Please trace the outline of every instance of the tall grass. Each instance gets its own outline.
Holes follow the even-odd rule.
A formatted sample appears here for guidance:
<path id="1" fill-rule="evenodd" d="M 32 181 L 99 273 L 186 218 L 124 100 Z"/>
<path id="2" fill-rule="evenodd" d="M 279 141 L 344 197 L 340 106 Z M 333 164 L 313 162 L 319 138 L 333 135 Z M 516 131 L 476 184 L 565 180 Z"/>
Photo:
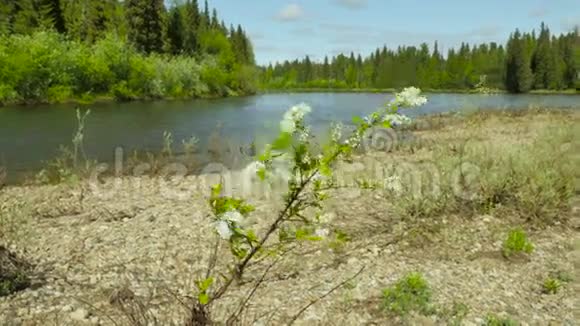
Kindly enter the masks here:
<path id="1" fill-rule="evenodd" d="M 458 214 L 467 215 L 508 213 L 533 222 L 550 223 L 565 219 L 570 210 L 570 201 L 574 194 L 575 176 L 578 172 L 579 161 L 573 150 L 575 139 L 580 136 L 574 126 L 561 124 L 537 132 L 533 140 L 526 139 L 519 142 L 502 142 L 502 137 L 493 140 L 483 141 L 474 138 L 455 144 L 443 144 L 433 145 L 431 165 L 429 169 L 419 163 L 411 173 L 406 170 L 398 176 L 403 182 L 403 187 L 397 194 L 396 207 L 401 215 L 411 218 L 431 218 L 446 214 Z"/>

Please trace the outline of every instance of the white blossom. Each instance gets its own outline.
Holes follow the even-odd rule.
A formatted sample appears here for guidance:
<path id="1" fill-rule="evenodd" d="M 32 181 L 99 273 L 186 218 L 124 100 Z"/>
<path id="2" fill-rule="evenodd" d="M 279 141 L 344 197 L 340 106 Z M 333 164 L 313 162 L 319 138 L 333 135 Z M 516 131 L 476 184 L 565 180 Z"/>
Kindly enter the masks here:
<path id="1" fill-rule="evenodd" d="M 283 119 L 280 123 L 280 127 L 283 132 L 292 133 L 295 131 L 297 122 L 302 121 L 305 115 L 311 112 L 311 107 L 304 103 L 301 103 L 290 108 L 284 115 Z"/>
<path id="2" fill-rule="evenodd" d="M 398 126 L 410 124 L 412 121 L 409 117 L 396 113 L 394 114 L 387 114 L 383 117 L 383 121 L 387 121 L 390 122 L 391 126 Z"/>
<path id="3" fill-rule="evenodd" d="M 284 118 L 280 123 L 280 127 L 281 131 L 288 133 L 293 133 L 295 130 L 295 123 L 292 119 L 288 119 Z"/>
<path id="4" fill-rule="evenodd" d="M 426 97 L 420 95 L 421 91 L 420 89 L 413 87 L 408 87 L 399 93 L 395 94 L 395 98 L 392 103 L 398 106 L 412 107 L 416 107 L 424 105 L 427 101 Z"/>
<path id="5" fill-rule="evenodd" d="M 322 228 L 323 229 L 318 229 L 315 231 L 315 235 L 318 237 L 322 238 L 326 238 L 329 234 L 330 233 L 328 229 Z"/>
<path id="6" fill-rule="evenodd" d="M 221 238 L 225 240 L 229 240 L 232 237 L 233 233 L 229 225 L 226 221 L 222 220 L 219 220 L 214 223 L 214 226 L 217 232 Z"/>
<path id="7" fill-rule="evenodd" d="M 244 218 L 241 213 L 236 210 L 232 210 L 224 213 L 221 218 L 223 220 L 236 223 L 240 223 L 242 222 Z"/>
<path id="8" fill-rule="evenodd" d="M 342 132 L 343 126 L 341 122 L 334 124 L 331 131 L 331 138 L 333 142 L 338 142 L 342 137 Z"/>

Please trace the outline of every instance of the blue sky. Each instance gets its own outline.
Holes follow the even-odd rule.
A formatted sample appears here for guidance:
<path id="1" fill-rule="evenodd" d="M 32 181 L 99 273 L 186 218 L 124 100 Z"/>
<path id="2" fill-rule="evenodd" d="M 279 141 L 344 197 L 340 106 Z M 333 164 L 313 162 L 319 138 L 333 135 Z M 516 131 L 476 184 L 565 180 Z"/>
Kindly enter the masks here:
<path id="1" fill-rule="evenodd" d="M 262 64 L 309 55 L 315 60 L 322 60 L 324 56 L 353 51 L 365 55 L 379 46 L 386 45 L 392 49 L 400 45 L 417 45 L 424 41 L 431 44 L 437 39 L 443 52 L 465 41 L 475 43 L 495 41 L 503 43 L 515 28 L 525 31 L 537 30 L 542 21 L 546 22 L 552 31 L 558 33 L 569 30 L 575 25 L 580 23 L 580 0 L 437 0 L 250 0 L 209 0 L 210 7 L 216 7 L 222 19 L 227 23 L 242 24 L 252 39 L 258 63 Z"/>

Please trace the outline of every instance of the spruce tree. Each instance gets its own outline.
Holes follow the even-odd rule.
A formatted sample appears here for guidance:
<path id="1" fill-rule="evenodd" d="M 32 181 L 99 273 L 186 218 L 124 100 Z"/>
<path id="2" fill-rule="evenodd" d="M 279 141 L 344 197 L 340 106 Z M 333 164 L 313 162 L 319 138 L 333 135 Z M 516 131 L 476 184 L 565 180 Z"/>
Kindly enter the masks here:
<path id="1" fill-rule="evenodd" d="M 60 0 L 43 0 L 40 5 L 40 11 L 47 27 L 54 28 L 57 32 L 62 33 L 66 32 L 64 17 Z"/>
<path id="2" fill-rule="evenodd" d="M 184 12 L 183 23 L 184 27 L 183 36 L 183 51 L 191 55 L 196 54 L 199 50 L 199 44 L 198 39 L 201 21 L 199 9 L 198 2 L 197 0 L 188 0 L 184 6 Z"/>
<path id="3" fill-rule="evenodd" d="M 168 16 L 167 36 L 168 42 L 169 51 L 173 54 L 178 54 L 182 52 L 184 45 L 184 38 L 185 40 L 184 32 L 186 31 L 184 23 L 183 14 L 183 8 L 177 6 L 173 6 L 170 10 Z"/>
<path id="4" fill-rule="evenodd" d="M 165 35 L 164 20 L 165 9 L 163 0 L 126 0 L 126 15 L 128 23 L 128 39 L 137 49 L 145 53 L 151 53 L 155 52 L 159 53 L 163 52 Z"/>
<path id="5" fill-rule="evenodd" d="M 507 90 L 514 93 L 525 93 L 530 90 L 533 82 L 533 77 L 530 65 L 530 61 L 526 52 L 526 40 L 522 38 L 520 32 L 517 29 L 508 42 L 506 70 L 506 80 L 505 85 Z"/>

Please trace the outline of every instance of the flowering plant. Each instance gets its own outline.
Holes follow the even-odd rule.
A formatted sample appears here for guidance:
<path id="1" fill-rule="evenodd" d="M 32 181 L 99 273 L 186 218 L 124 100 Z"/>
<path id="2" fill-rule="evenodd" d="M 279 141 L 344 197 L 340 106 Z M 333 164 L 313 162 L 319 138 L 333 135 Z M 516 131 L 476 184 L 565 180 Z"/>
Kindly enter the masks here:
<path id="1" fill-rule="evenodd" d="M 227 242 L 234 257 L 234 262 L 230 269 L 230 274 L 225 276 L 221 283 L 214 282 L 213 272 L 209 272 L 205 279 L 198 281 L 198 300 L 192 311 L 199 315 L 207 312 L 207 307 L 226 293 L 235 279 L 241 279 L 249 264 L 268 256 L 280 256 L 285 253 L 284 249 L 294 242 L 305 241 L 319 241 L 334 234 L 339 238 L 344 238 L 344 234 L 337 230 L 332 229 L 330 220 L 322 212 L 322 203 L 327 197 L 327 191 L 333 188 L 333 166 L 338 160 L 349 156 L 360 146 L 363 139 L 372 128 L 379 127 L 389 128 L 411 122 L 409 118 L 399 113 L 399 109 L 417 107 L 426 103 L 427 99 L 420 95 L 420 89 L 410 87 L 395 95 L 395 98 L 384 107 L 364 118 L 355 117 L 353 121 L 357 128 L 344 140 L 342 136 L 342 124 L 335 124 L 332 129 L 330 141 L 320 148 L 315 146 L 311 132 L 304 120 L 306 115 L 312 111 L 306 103 L 295 106 L 285 113 L 280 125 L 280 132 L 276 139 L 270 144 L 252 165 L 260 179 L 265 181 L 271 177 L 273 170 L 282 166 L 288 166 L 288 190 L 283 196 L 284 205 L 266 229 L 258 231 L 253 230 L 245 223 L 245 219 L 255 209 L 242 199 L 223 196 L 220 183 L 213 187 L 209 201 L 214 217 L 213 225 L 221 240 Z M 255 291 L 251 291 L 249 295 L 231 315 L 228 324 L 236 321 Z M 199 316 L 191 318 L 200 320 Z M 255 289 L 261 284 L 257 283 Z"/>

